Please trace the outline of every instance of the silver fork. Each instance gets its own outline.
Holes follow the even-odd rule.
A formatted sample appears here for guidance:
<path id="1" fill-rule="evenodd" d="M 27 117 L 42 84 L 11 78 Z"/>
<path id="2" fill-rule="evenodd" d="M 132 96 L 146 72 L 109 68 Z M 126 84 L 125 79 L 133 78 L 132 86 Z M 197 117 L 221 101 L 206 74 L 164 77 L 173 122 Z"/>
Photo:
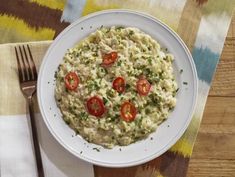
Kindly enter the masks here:
<path id="1" fill-rule="evenodd" d="M 19 46 L 18 49 L 15 46 L 16 60 L 17 58 L 18 71 L 20 86 L 21 90 L 27 101 L 30 116 L 31 128 L 33 142 L 34 148 L 34 152 L 35 154 L 37 167 L 38 177 L 44 177 L 43 165 L 42 162 L 39 143 L 38 139 L 36 123 L 35 122 L 34 110 L 33 105 L 33 96 L 36 91 L 37 81 L 37 73 L 34 61 L 33 60 L 32 54 L 30 49 L 28 45 L 27 46 L 27 51 L 25 46 L 23 45 L 23 47 Z"/>

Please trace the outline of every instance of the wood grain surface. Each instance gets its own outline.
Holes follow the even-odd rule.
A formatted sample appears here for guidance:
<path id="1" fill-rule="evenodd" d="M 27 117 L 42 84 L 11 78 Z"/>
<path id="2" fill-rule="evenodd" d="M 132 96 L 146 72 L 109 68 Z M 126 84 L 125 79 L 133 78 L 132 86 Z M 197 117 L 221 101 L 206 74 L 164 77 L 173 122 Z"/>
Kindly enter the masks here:
<path id="1" fill-rule="evenodd" d="M 188 177 L 235 177 L 235 13 L 234 13 L 227 36 L 222 55 L 216 71 L 216 72 L 209 95 L 201 124 L 196 142 L 194 148 L 192 157 L 189 164 Z"/>

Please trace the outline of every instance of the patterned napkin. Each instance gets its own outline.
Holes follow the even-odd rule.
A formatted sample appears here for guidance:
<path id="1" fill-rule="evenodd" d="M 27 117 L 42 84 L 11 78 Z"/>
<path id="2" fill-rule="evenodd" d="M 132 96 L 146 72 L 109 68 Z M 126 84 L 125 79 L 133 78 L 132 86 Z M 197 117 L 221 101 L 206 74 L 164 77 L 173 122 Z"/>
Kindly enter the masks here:
<path id="1" fill-rule="evenodd" d="M 0 106 L 0 173 L 0 177 L 35 177 L 37 176 L 35 160 L 32 145 L 29 123 L 29 115 L 26 115 L 26 102 L 20 89 L 19 85 L 17 67 L 16 59 L 14 50 L 14 46 L 20 45 L 19 43 L 15 44 L 4 44 L 0 45 Z M 45 174 L 46 177 L 92 177 L 94 176 L 92 164 L 87 163 L 77 158 L 65 150 L 52 136 L 44 123 L 40 114 L 36 113 L 36 120 L 37 124 L 43 162 Z M 47 41 L 43 42 L 39 42 L 29 43 L 35 62 L 39 65 L 51 41 Z M 38 109 L 36 105 L 35 108 L 38 112 Z"/>
<path id="2" fill-rule="evenodd" d="M 178 142 L 167 152 L 160 157 L 153 160 L 143 165 L 130 168 L 114 169 L 95 167 L 95 172 L 96 176 L 142 176 L 158 176 L 181 177 L 186 176 L 189 161 L 200 124 L 208 93 L 210 86 L 223 46 L 235 4 L 235 0 L 141 0 L 82 0 L 78 1 L 72 0 L 68 0 L 67 4 L 62 0 L 53 0 L 49 1 L 39 0 L 35 0 L 25 1 L 21 0 L 11 1 L 4 0 L 0 7 L 0 33 L 2 37 L 0 40 L 1 43 L 21 41 L 31 41 L 49 39 L 53 39 L 65 26 L 82 16 L 99 10 L 115 8 L 122 8 L 142 11 L 152 15 L 164 22 L 177 32 L 184 41 L 192 53 L 197 69 L 199 80 L 199 95 L 198 102 L 191 124 Z M 0 112 L 0 114 L 5 114 L 5 112 Z M 39 16 L 34 14 L 40 14 Z"/>

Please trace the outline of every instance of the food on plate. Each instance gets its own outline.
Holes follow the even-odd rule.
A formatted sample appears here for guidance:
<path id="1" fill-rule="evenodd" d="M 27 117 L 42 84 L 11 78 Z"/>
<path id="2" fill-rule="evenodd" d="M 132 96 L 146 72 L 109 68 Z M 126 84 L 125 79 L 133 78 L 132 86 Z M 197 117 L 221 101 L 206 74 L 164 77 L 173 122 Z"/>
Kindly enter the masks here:
<path id="1" fill-rule="evenodd" d="M 157 41 L 147 34 L 136 28 L 130 27 L 116 27 L 101 27 L 80 42 L 74 47 L 68 50 L 65 55 L 55 74 L 56 79 L 55 96 L 57 104 L 61 111 L 64 121 L 81 136 L 89 142 L 101 145 L 107 148 L 111 148 L 117 145 L 128 145 L 144 138 L 156 130 L 159 125 L 165 120 L 176 105 L 176 93 L 178 89 L 177 84 L 174 77 L 172 64 L 174 59 L 173 55 L 163 50 Z"/>

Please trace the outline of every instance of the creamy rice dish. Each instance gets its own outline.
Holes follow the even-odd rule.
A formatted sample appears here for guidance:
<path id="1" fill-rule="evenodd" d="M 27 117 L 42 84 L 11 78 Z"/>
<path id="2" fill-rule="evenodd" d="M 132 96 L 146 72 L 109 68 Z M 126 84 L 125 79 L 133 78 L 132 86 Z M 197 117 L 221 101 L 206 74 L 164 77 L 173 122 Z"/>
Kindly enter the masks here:
<path id="1" fill-rule="evenodd" d="M 117 145 L 128 145 L 144 138 L 156 130 L 159 125 L 165 120 L 176 105 L 176 93 L 178 90 L 177 84 L 174 77 L 172 63 L 174 59 L 173 55 L 163 50 L 157 41 L 147 34 L 136 28 L 128 27 L 102 27 L 77 44 L 74 48 L 68 49 L 55 75 L 56 79 L 55 96 L 57 104 L 61 111 L 64 121 L 78 134 L 88 141 L 100 145 L 107 148 L 111 148 Z"/>

